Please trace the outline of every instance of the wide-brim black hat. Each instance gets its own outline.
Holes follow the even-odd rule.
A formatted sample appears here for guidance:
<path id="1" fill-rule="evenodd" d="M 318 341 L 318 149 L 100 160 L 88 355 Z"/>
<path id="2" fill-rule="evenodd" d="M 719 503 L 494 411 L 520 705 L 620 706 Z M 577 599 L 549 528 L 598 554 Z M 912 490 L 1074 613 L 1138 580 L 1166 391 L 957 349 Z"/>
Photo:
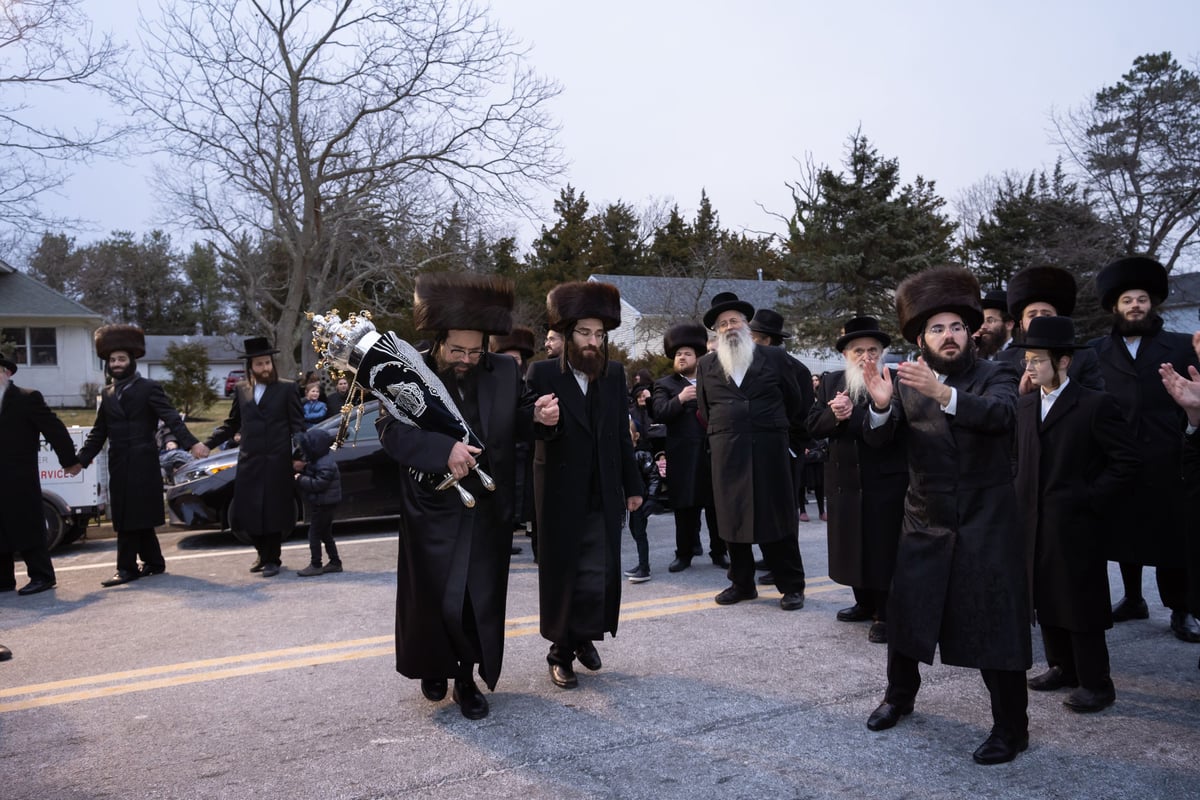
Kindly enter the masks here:
<path id="1" fill-rule="evenodd" d="M 943 265 L 928 269 L 907 278 L 896 288 L 895 303 L 901 330 L 905 338 L 915 345 L 929 318 L 939 313 L 948 312 L 958 314 L 971 332 L 981 327 L 983 316 L 980 303 L 980 288 L 977 278 L 967 269 L 951 265 Z"/>
<path id="2" fill-rule="evenodd" d="M 107 360 L 112 353 L 118 351 L 127 352 L 131 359 L 141 359 L 145 354 L 145 335 L 142 329 L 134 325 L 122 324 L 114 324 L 98 328 L 94 334 L 94 343 L 96 352 L 101 359 Z"/>
<path id="3" fill-rule="evenodd" d="M 1146 292 L 1154 305 L 1161 304 L 1167 297 L 1169 293 L 1168 279 L 1165 267 L 1155 259 L 1145 256 L 1130 256 L 1113 261 L 1101 269 L 1096 275 L 1096 291 L 1102 307 L 1105 311 L 1111 311 L 1122 293 L 1131 290 L 1139 289 Z"/>
<path id="4" fill-rule="evenodd" d="M 1075 278 L 1067 270 L 1052 266 L 1035 266 L 1020 270 L 1010 279 L 1007 291 L 1009 313 L 1015 318 L 1020 319 L 1026 306 L 1035 302 L 1043 302 L 1053 306 L 1057 315 L 1067 317 L 1073 314 L 1076 303 L 1077 288 Z"/>
<path id="5" fill-rule="evenodd" d="M 679 347 L 691 347 L 697 356 L 703 355 L 706 349 L 708 333 L 704 326 L 695 322 L 687 322 L 674 325 L 665 332 L 663 341 L 664 353 L 669 358 L 673 360 Z"/>
<path id="6" fill-rule="evenodd" d="M 242 357 L 246 359 L 250 359 L 261 356 L 278 354 L 279 350 L 273 348 L 269 340 L 265 337 L 252 337 L 244 340 Z"/>
<path id="7" fill-rule="evenodd" d="M 761 308 L 756 310 L 749 323 L 750 331 L 786 339 L 792 335 L 784 330 L 785 321 L 782 315 L 771 309 Z"/>
<path id="8" fill-rule="evenodd" d="M 985 310 L 988 309 L 999 309 L 1005 313 L 1009 313 L 1008 293 L 1003 289 L 990 289 L 985 292 L 981 301 L 981 308 Z"/>
<path id="9" fill-rule="evenodd" d="M 735 310 L 741 312 L 749 321 L 754 315 L 754 307 L 750 303 L 740 300 L 734 292 L 720 292 L 712 298 L 710 309 L 704 314 L 703 321 L 705 327 L 711 330 L 717 317 L 726 311 Z"/>
<path id="10" fill-rule="evenodd" d="M 879 323 L 876 318 L 868 316 L 851 318 L 843 327 L 842 334 L 835 343 L 835 347 L 839 352 L 843 351 L 847 344 L 854 339 L 868 337 L 876 339 L 885 348 L 889 346 L 891 341 L 890 337 L 879 329 Z"/>
<path id="11" fill-rule="evenodd" d="M 561 284 L 553 288 L 547 295 L 548 326 L 557 332 L 564 333 L 566 328 L 579 320 L 592 318 L 600 320 L 606 331 L 620 327 L 621 321 L 620 293 L 616 286 L 596 281 L 579 281 Z"/>
<path id="12" fill-rule="evenodd" d="M 8 370 L 11 374 L 15 374 L 17 372 L 18 366 L 15 362 L 8 358 L 0 355 L 0 366 Z"/>
<path id="13" fill-rule="evenodd" d="M 1091 347 L 1086 344 L 1076 344 L 1074 322 L 1069 316 L 1040 316 L 1031 319 L 1024 342 L 1013 346 L 1020 349 L 1055 350 L 1075 350 Z"/>

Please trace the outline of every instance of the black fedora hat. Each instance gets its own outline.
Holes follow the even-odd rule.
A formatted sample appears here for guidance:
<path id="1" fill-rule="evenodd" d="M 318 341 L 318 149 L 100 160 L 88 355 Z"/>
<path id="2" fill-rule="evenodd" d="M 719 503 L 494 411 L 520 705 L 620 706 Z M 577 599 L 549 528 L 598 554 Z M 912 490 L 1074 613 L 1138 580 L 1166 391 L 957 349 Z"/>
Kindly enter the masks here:
<path id="1" fill-rule="evenodd" d="M 1111 311 L 1121 294 L 1130 290 L 1143 290 L 1148 294 L 1155 305 L 1161 304 L 1169 294 L 1168 276 L 1165 267 L 1155 259 L 1145 256 L 1130 256 L 1110 262 L 1098 272 L 1095 279 L 1097 294 L 1104 311 Z"/>
<path id="2" fill-rule="evenodd" d="M 1070 317 L 1060 316 L 1034 317 L 1030 322 L 1026 337 L 1023 343 L 1014 346 L 1022 349 L 1055 350 L 1075 350 L 1090 347 L 1085 344 L 1076 344 L 1074 322 Z"/>
<path id="3" fill-rule="evenodd" d="M 15 374 L 18 368 L 17 364 L 6 356 L 0 355 L 0 366 L 8 370 L 11 374 Z"/>
<path id="4" fill-rule="evenodd" d="M 841 352 L 849 342 L 857 338 L 870 337 L 879 341 L 884 349 L 890 345 L 891 338 L 879 329 L 879 323 L 876 318 L 868 316 L 853 317 L 844 324 L 842 335 L 837 340 L 835 344 L 836 349 Z"/>
<path id="5" fill-rule="evenodd" d="M 985 310 L 988 309 L 998 309 L 1005 313 L 1009 311 L 1007 291 L 1003 289 L 989 289 L 984 294 L 981 300 L 981 308 Z"/>
<path id="6" fill-rule="evenodd" d="M 726 311 L 735 310 L 741 312 L 749 321 L 754 315 L 754 308 L 750 303 L 740 300 L 734 292 L 720 292 L 712 298 L 710 309 L 704 314 L 703 321 L 706 328 L 712 329 L 717 317 Z"/>
<path id="7" fill-rule="evenodd" d="M 244 340 L 244 351 L 241 355 L 248 360 L 259 356 L 278 354 L 279 350 L 273 348 L 269 340 L 265 337 L 252 337 Z"/>
<path id="8" fill-rule="evenodd" d="M 749 323 L 750 331 L 786 339 L 792 335 L 784 330 L 784 317 L 773 309 L 761 308 L 755 311 Z"/>

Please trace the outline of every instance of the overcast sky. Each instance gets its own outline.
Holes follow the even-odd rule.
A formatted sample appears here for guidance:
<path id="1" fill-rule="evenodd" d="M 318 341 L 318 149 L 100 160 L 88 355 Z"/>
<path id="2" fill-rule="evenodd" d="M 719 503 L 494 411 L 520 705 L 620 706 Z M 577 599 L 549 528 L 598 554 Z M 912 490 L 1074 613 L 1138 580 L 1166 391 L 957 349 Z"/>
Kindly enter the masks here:
<path id="1" fill-rule="evenodd" d="M 1081 106 L 1101 87 L 1116 82 L 1139 54 L 1168 50 L 1191 69 L 1200 53 L 1200 4 L 1194 0 L 1065 2 L 1017 0 L 1001 3 L 915 1 L 865 2 L 618 0 L 584 3 L 543 0 L 491 0 L 494 18 L 533 46 L 531 63 L 564 87 L 553 107 L 563 127 L 561 142 L 571 163 L 567 179 L 597 207 L 620 199 L 640 207 L 652 199 L 673 199 L 690 218 L 705 188 L 725 228 L 781 233 L 783 225 L 768 212 L 788 213 L 791 198 L 784 182 L 796 180 L 807 155 L 819 164 L 840 164 L 848 136 L 859 126 L 883 156 L 899 158 L 904 181 L 923 174 L 949 202 L 984 176 L 1051 166 L 1056 156 L 1050 112 Z M 116 229 L 149 230 L 157 214 L 143 164 L 102 163 L 78 172 L 64 196 L 46 204 L 55 212 L 94 220 L 95 230 L 76 234 L 81 245 Z M 128 0 L 89 0 L 83 6 L 100 24 L 132 37 Z M 538 225 L 520 221 L 513 228 L 527 244 Z M 545 222 L 559 187 L 545 193 Z"/>

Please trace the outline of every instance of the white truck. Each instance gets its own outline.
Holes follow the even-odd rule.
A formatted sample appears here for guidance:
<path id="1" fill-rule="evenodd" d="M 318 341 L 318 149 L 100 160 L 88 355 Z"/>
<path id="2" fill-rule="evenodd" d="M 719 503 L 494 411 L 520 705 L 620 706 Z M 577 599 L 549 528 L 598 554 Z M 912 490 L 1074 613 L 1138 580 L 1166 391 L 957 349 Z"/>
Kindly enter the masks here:
<path id="1" fill-rule="evenodd" d="M 69 543 L 83 536 L 91 519 L 100 517 L 106 509 L 107 503 L 108 470 L 107 445 L 89 467 L 74 476 L 68 475 L 58 462 L 58 457 L 43 438 L 39 453 L 39 475 L 42 493 L 47 545 L 51 549 Z M 91 427 L 72 426 L 68 428 L 77 452 L 81 448 Z"/>

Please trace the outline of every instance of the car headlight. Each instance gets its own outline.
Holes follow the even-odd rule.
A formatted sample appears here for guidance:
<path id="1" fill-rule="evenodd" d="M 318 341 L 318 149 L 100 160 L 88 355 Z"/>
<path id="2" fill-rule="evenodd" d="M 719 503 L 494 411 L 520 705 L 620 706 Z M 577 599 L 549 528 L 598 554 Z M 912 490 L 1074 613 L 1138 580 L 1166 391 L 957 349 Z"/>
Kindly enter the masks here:
<path id="1" fill-rule="evenodd" d="M 216 475 L 218 473 L 236 466 L 236 462 L 233 462 L 225 464 L 195 468 L 189 468 L 182 471 L 176 476 L 176 485 Z"/>

